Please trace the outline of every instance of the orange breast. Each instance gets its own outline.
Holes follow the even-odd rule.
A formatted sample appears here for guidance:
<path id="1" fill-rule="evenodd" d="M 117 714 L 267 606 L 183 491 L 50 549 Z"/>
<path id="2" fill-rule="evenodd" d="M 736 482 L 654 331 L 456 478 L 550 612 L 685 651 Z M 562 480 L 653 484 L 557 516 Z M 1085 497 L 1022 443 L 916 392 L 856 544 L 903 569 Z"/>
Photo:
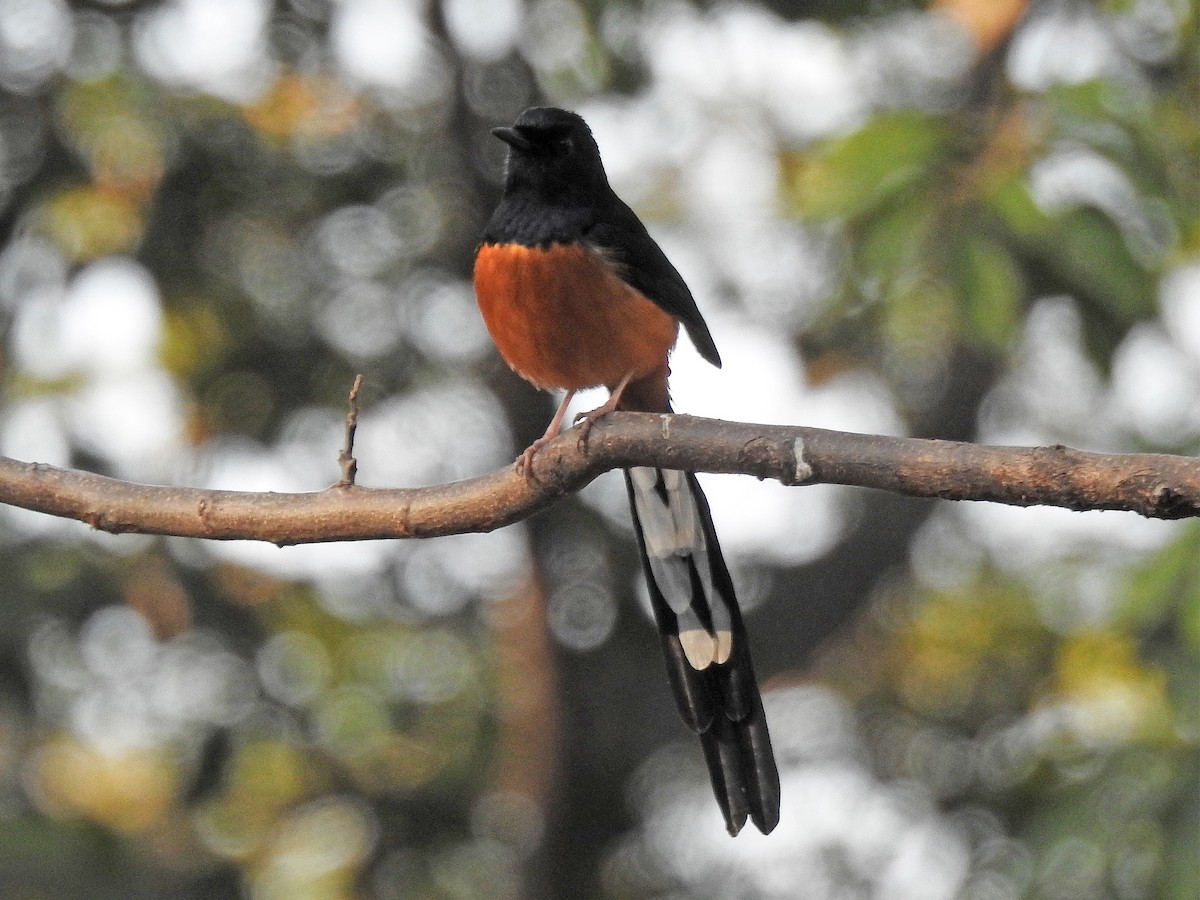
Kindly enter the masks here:
<path id="1" fill-rule="evenodd" d="M 629 373 L 637 379 L 660 372 L 665 387 L 668 354 L 678 334 L 678 321 L 614 274 L 597 253 L 576 245 L 557 244 L 543 250 L 512 244 L 490 244 L 480 247 L 475 263 L 475 290 L 483 318 L 503 358 L 521 376 L 540 388 L 576 389 L 604 385 L 612 389 Z"/>

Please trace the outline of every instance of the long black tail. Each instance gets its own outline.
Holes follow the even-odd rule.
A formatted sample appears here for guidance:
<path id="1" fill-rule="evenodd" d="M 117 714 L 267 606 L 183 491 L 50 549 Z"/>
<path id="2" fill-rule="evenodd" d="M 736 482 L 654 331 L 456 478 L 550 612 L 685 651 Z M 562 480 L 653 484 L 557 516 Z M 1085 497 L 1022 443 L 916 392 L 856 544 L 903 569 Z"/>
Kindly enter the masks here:
<path id="1" fill-rule="evenodd" d="M 686 724 L 700 736 L 713 788 L 731 835 L 737 835 L 749 817 L 764 834 L 778 824 L 780 797 L 779 778 L 744 627 L 731 580 L 714 530 L 707 500 L 693 473 L 638 467 L 624 472 L 641 556 L 675 698 Z"/>

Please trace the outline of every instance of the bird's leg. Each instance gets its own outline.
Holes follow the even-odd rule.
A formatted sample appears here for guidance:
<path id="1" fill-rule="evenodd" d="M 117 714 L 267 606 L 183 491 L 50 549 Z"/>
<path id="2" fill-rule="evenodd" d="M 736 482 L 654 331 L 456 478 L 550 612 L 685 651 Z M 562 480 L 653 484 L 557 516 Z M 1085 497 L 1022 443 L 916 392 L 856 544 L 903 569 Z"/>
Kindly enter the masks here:
<path id="1" fill-rule="evenodd" d="M 585 445 L 590 431 L 597 420 L 607 414 L 616 410 L 623 394 L 631 381 L 634 373 L 630 370 L 621 380 L 616 388 L 612 390 L 608 399 L 600 406 L 590 411 L 579 413 L 575 418 L 575 423 L 581 423 L 578 443 L 581 448 Z"/>
<path id="2" fill-rule="evenodd" d="M 534 441 L 516 460 L 515 467 L 518 474 L 530 472 L 533 459 L 539 450 L 557 436 L 561 428 L 569 404 L 576 392 L 574 388 L 567 391 L 554 416 L 542 437 Z"/>

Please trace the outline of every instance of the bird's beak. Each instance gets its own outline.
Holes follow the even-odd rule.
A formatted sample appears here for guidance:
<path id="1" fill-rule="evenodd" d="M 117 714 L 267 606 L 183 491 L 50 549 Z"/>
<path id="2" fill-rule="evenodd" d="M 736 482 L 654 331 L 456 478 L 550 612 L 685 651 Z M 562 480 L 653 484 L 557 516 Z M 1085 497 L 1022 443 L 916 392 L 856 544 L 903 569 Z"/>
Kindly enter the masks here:
<path id="1" fill-rule="evenodd" d="M 522 151 L 529 151 L 533 145 L 527 138 L 522 135 L 518 129 L 511 127 L 496 127 L 491 132 L 494 136 L 515 149 Z"/>

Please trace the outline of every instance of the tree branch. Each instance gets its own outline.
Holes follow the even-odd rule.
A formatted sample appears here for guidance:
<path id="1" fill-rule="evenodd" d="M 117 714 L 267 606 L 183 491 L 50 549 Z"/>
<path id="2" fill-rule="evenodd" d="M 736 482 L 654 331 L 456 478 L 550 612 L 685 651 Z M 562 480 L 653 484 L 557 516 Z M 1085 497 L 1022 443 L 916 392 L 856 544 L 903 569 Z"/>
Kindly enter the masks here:
<path id="1" fill-rule="evenodd" d="M 1084 452 L 1064 447 L 1014 448 L 836 432 L 806 427 L 756 425 L 674 415 L 614 413 L 596 422 L 585 448 L 579 447 L 575 428 L 556 439 L 537 455 L 530 478 L 518 476 L 511 467 L 462 482 L 426 488 L 376 489 L 340 482 L 321 492 L 295 494 L 238 492 L 144 485 L 0 457 L 0 502 L 80 521 L 113 533 L 134 532 L 216 539 L 254 539 L 286 544 L 389 538 L 414 538 L 492 530 L 527 517 L 611 469 L 642 465 L 706 472 L 741 473 L 793 485 L 831 483 L 877 488 L 917 497 L 990 501 L 1022 506 L 1051 505 L 1077 510 L 1104 509 L 1132 510 L 1148 517 L 1171 519 L 1200 515 L 1200 460 L 1159 454 L 1114 455 Z"/>
<path id="2" fill-rule="evenodd" d="M 353 455 L 355 437 L 359 410 L 358 399 L 364 378 L 363 374 L 357 374 L 354 380 L 348 398 L 348 408 L 346 416 L 344 444 L 338 458 L 342 476 L 335 486 L 342 487 L 354 486 L 357 473 L 357 461 Z"/>

